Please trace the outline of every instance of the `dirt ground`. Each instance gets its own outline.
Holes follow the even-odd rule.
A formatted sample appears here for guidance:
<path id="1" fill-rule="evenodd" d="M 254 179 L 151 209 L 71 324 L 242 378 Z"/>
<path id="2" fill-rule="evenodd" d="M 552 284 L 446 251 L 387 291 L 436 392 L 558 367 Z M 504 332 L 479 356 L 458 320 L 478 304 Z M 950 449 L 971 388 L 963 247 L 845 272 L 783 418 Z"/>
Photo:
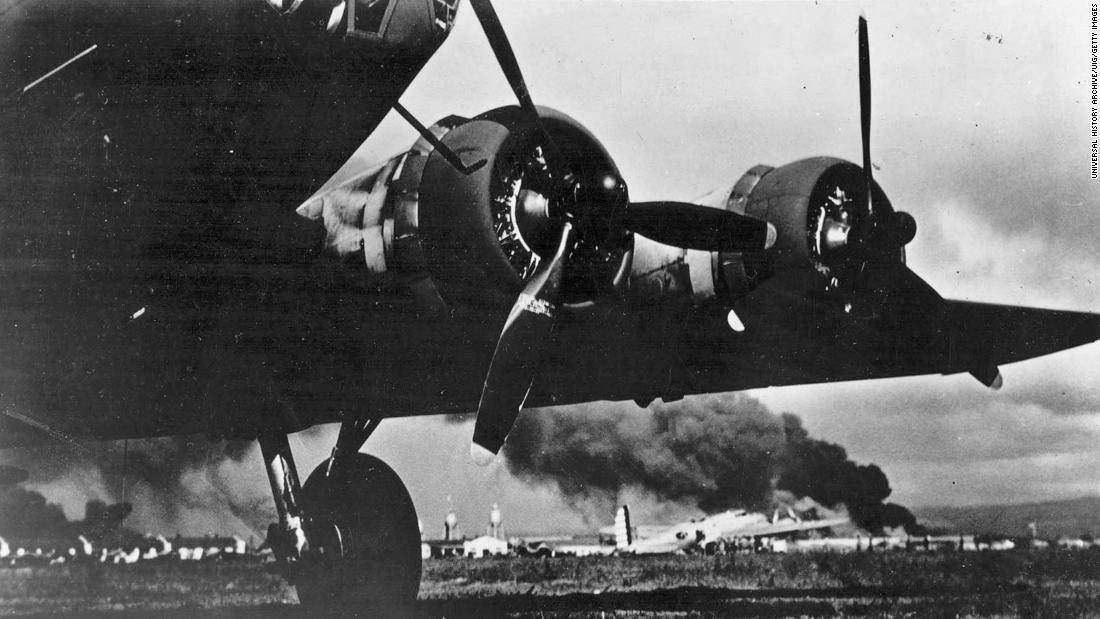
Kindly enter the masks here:
<path id="1" fill-rule="evenodd" d="M 335 609 L 335 616 L 470 617 L 701 617 L 764 616 L 1100 617 L 1100 551 L 1073 551 L 957 553 L 821 554 L 581 558 L 521 558 L 432 560 L 425 562 L 420 597 L 413 607 L 398 609 Z M 123 566 L 79 565 L 0 570 L 0 615 L 68 617 L 317 617 L 319 613 L 299 607 L 293 588 L 259 562 L 158 563 Z"/>

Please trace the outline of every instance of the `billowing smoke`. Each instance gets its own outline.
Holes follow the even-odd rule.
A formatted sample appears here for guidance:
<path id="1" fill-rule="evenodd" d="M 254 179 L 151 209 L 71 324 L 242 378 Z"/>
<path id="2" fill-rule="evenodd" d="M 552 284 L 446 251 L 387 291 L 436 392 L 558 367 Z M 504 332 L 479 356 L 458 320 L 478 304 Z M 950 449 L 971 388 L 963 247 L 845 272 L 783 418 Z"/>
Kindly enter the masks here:
<path id="1" fill-rule="evenodd" d="M 34 490 L 25 488 L 21 484 L 29 478 L 27 472 L 20 468 L 0 465 L 0 536 L 18 540 L 37 540 L 75 535 L 73 525 L 77 526 L 77 531 L 81 533 L 101 533 L 119 528 L 122 522 L 133 508 L 127 503 L 109 505 L 99 499 L 86 502 L 84 521 L 70 522 L 60 505 L 49 503 L 42 494 Z"/>
<path id="2" fill-rule="evenodd" d="M 97 499 L 86 502 L 83 520 L 69 520 L 60 505 L 48 502 L 42 494 L 32 489 L 28 489 L 16 484 L 0 485 L 0 536 L 15 541 L 36 541 L 75 537 L 80 534 L 99 537 L 120 530 L 126 517 L 132 512 L 132 506 L 128 503 L 109 504 Z"/>
<path id="3" fill-rule="evenodd" d="M 882 503 L 892 492 L 884 472 L 874 464 L 859 465 L 849 459 L 844 448 L 835 444 L 810 438 L 797 416 L 784 412 L 781 416 L 786 437 L 786 447 L 782 455 L 776 487 L 800 497 L 809 497 L 827 506 L 845 505 L 854 521 L 865 528 L 877 531 L 886 526 L 894 527 L 901 526 L 916 534 L 916 518 L 905 508 L 895 503 Z"/>
<path id="4" fill-rule="evenodd" d="M 67 518 L 59 505 L 48 503 L 42 494 L 13 484 L 0 487 L 0 536 L 12 538 L 33 538 L 50 536 L 63 530 L 68 524 Z"/>
<path id="5" fill-rule="evenodd" d="M 777 457 L 785 443 L 783 424 L 757 401 L 734 395 L 693 397 L 671 405 L 657 404 L 641 411 L 630 405 L 595 403 L 523 414 L 506 442 L 505 453 L 510 471 L 523 479 L 554 482 L 568 499 L 606 499 L 613 502 L 618 491 L 627 487 L 641 488 L 664 500 L 693 503 L 708 511 L 736 505 L 761 505 L 767 501 L 776 471 Z"/>
<path id="6" fill-rule="evenodd" d="M 742 394 L 699 396 L 642 410 L 631 404 L 594 403 L 523 413 L 504 447 L 509 470 L 523 481 L 555 485 L 568 502 L 604 519 L 624 492 L 651 497 L 671 506 L 688 506 L 710 512 L 733 507 L 765 509 L 806 497 L 825 507 L 843 509 L 865 529 L 912 524 L 912 516 L 902 507 L 883 502 L 891 493 L 886 477 L 877 466 L 852 462 L 842 447 L 809 437 L 796 415 L 774 415 L 763 404 Z M 89 501 L 132 503 L 134 512 L 123 525 L 143 531 L 171 534 L 229 533 L 258 536 L 276 516 L 256 442 L 212 442 L 200 436 L 90 443 L 83 449 L 66 444 L 2 452 L 3 463 L 26 469 L 32 477 L 23 484 L 48 496 L 70 496 L 78 507 Z M 42 514 L 41 521 L 58 521 L 58 512 L 38 495 L 20 510 Z M 71 518 L 80 514 L 67 502 Z"/>
<path id="7" fill-rule="evenodd" d="M 28 484 L 44 492 L 53 485 L 62 486 L 65 495 L 79 495 L 93 511 L 97 502 L 102 504 L 126 501 L 134 507 L 134 515 L 126 522 L 156 532 L 194 534 L 219 533 L 256 534 L 274 519 L 274 509 L 261 471 L 258 480 L 241 480 L 244 461 L 250 456 L 259 468 L 261 460 L 254 442 L 213 442 L 201 437 L 185 436 L 88 444 L 84 449 L 62 444 L 5 451 L 3 458 L 6 463 L 24 468 L 32 474 Z"/>
<path id="8" fill-rule="evenodd" d="M 607 509 L 625 489 L 641 490 L 660 500 L 692 504 L 707 512 L 736 507 L 764 509 L 776 502 L 776 491 L 786 491 L 830 507 L 844 505 L 857 525 L 872 529 L 912 523 L 912 516 L 902 507 L 881 502 L 892 492 L 884 474 L 877 466 L 854 464 L 841 446 L 810 438 L 796 415 L 774 415 L 760 402 L 737 393 L 693 397 L 640 410 L 629 404 L 595 403 L 522 414 L 504 449 L 510 472 L 529 482 L 554 484 L 573 505 L 594 502 Z"/>

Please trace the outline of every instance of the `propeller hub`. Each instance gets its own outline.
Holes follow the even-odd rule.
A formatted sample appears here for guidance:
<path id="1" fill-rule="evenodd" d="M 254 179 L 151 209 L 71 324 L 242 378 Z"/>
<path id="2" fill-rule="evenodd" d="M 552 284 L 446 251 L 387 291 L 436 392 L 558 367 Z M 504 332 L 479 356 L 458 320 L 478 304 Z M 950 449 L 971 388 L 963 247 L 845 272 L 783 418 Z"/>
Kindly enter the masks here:
<path id="1" fill-rule="evenodd" d="M 838 251 L 847 246 L 850 229 L 848 224 L 830 218 L 823 221 L 820 234 L 821 240 L 821 247 L 823 251 L 832 252 Z"/>
<path id="2" fill-rule="evenodd" d="M 522 239 L 543 239 L 550 222 L 550 200 L 543 192 L 525 187 L 521 187 L 516 196 L 514 210 L 515 222 Z"/>
<path id="3" fill-rule="evenodd" d="M 853 245 L 857 247 L 861 257 L 873 259 L 880 255 L 888 256 L 894 254 L 896 250 L 905 246 L 915 237 L 916 229 L 916 223 L 913 217 L 905 212 L 899 211 L 871 215 L 860 219 L 855 232 Z"/>
<path id="4" fill-rule="evenodd" d="M 917 229 L 917 225 L 915 220 L 909 213 L 902 211 L 897 211 L 893 217 L 893 225 L 895 240 L 898 245 L 903 246 L 912 241 L 915 236 Z"/>
<path id="5" fill-rule="evenodd" d="M 872 200 L 866 199 L 867 187 L 862 171 L 852 163 L 831 167 L 822 174 L 811 194 L 807 216 L 809 253 L 815 268 L 827 278 L 828 286 L 846 288 L 853 284 L 868 262 L 903 262 L 902 248 L 914 238 L 917 223 L 909 213 L 895 212 L 888 199 L 875 183 L 871 183 Z M 872 201 L 875 209 L 871 212 L 866 205 Z"/>
<path id="6" fill-rule="evenodd" d="M 587 182 L 582 179 L 574 177 L 569 180 L 569 188 L 570 202 L 566 208 L 570 216 L 578 218 L 590 216 L 593 204 L 599 207 L 606 213 L 626 206 L 628 199 L 628 191 L 624 180 L 616 174 L 604 173 Z"/>
<path id="7" fill-rule="evenodd" d="M 602 229 L 605 233 L 609 231 L 613 234 L 622 234 L 625 228 L 622 219 L 622 211 L 626 208 L 628 201 L 628 191 L 624 180 L 616 174 L 606 173 L 588 181 L 577 179 L 572 183 L 571 202 L 567 209 L 570 217 L 578 224 L 578 232 L 582 240 L 591 237 L 591 233 Z"/>

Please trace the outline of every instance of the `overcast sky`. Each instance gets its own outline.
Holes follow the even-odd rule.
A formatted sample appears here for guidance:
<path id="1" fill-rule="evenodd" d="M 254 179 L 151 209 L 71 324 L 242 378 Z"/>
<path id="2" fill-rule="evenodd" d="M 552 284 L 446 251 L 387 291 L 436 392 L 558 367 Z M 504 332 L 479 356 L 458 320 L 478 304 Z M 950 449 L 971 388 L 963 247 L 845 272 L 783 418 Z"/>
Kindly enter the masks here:
<path id="1" fill-rule="evenodd" d="M 1100 228 L 1100 182 L 1089 180 L 1089 2 L 910 3 L 830 2 L 501 2 L 498 9 L 536 102 L 563 110 L 589 127 L 614 156 L 636 199 L 690 199 L 732 182 L 755 163 L 778 165 L 818 154 L 860 161 L 856 28 L 861 10 L 869 20 L 874 104 L 872 139 L 876 178 L 897 207 L 913 213 L 920 230 L 908 249 L 910 265 L 948 298 L 1100 311 L 1098 232 Z M 840 443 L 856 461 L 877 463 L 895 488 L 892 499 L 908 506 L 1032 501 L 1100 494 L 1100 346 L 1095 345 L 1004 368 L 1005 388 L 994 394 L 969 376 L 916 378 L 755 391 L 773 410 L 798 414 L 813 437 Z M 513 480 L 500 464 L 482 470 L 466 461 L 471 426 L 430 419 L 386 420 L 365 448 L 389 461 L 407 482 L 429 533 L 437 532 L 451 495 L 461 518 L 475 533 L 483 527 L 492 502 L 500 502 L 511 530 L 551 530 L 585 525 L 552 491 Z M 454 32 L 402 100 L 425 122 L 452 113 L 470 115 L 514 101 L 468 6 L 462 6 Z M 377 159 L 405 149 L 416 136 L 393 113 L 359 153 L 363 159 Z M 295 441 L 303 470 L 327 455 L 334 432 Z M 257 456 L 230 473 L 237 484 L 268 492 Z"/>

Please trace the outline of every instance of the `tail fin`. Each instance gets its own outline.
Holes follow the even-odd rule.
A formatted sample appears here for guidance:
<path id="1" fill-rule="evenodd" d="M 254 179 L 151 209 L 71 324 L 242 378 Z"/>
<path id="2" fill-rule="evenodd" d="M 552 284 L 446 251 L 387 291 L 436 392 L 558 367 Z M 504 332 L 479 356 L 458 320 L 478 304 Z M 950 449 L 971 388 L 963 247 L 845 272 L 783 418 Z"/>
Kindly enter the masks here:
<path id="1" fill-rule="evenodd" d="M 632 544 L 633 539 L 628 506 L 624 505 L 617 510 L 614 525 L 615 541 L 616 549 L 621 550 L 628 547 Z"/>

